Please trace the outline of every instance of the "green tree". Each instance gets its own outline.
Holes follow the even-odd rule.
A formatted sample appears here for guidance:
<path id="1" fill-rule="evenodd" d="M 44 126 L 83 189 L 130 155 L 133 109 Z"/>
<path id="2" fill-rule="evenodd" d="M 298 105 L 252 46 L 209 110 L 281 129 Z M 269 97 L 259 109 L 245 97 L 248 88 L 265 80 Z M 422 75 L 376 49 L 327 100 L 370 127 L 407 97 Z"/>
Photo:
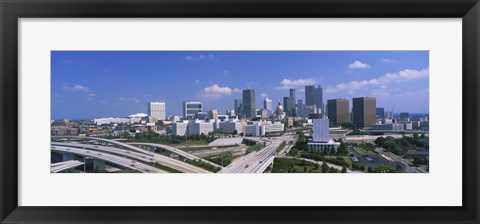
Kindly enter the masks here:
<path id="1" fill-rule="evenodd" d="M 326 164 L 328 163 L 323 162 L 322 165 L 322 172 L 324 173 L 328 173 L 330 171 L 330 167 Z"/>
<path id="2" fill-rule="evenodd" d="M 347 173 L 347 170 L 345 166 L 344 165 L 341 171 L 341 173 Z"/>
<path id="3" fill-rule="evenodd" d="M 385 138 L 383 137 L 379 137 L 375 140 L 375 144 L 381 147 L 383 147 L 385 143 Z"/>

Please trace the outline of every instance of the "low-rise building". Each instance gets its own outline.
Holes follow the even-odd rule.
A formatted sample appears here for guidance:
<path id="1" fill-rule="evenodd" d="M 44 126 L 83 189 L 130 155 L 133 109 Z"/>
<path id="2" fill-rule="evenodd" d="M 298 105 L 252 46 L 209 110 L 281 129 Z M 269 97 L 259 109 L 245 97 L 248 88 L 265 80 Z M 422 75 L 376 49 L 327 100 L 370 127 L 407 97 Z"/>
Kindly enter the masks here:
<path id="1" fill-rule="evenodd" d="M 225 133 L 230 134 L 234 134 L 235 132 L 239 134 L 243 133 L 243 127 L 242 129 L 243 122 L 236 119 L 232 119 L 227 121 L 221 122 L 219 124 L 219 130 L 221 133 L 222 129 Z"/>
<path id="2" fill-rule="evenodd" d="M 375 124 L 371 125 L 370 130 L 377 130 L 381 131 L 381 130 L 398 131 L 403 131 L 405 126 L 404 124 L 397 124 L 392 123 L 388 124 Z"/>
<path id="3" fill-rule="evenodd" d="M 185 121 L 174 123 L 172 125 L 172 134 L 181 136 L 188 135 L 197 135 L 204 134 L 206 135 L 210 133 L 215 131 L 214 126 L 215 128 L 215 122 L 213 121 L 190 120 L 189 120 L 183 120 Z"/>

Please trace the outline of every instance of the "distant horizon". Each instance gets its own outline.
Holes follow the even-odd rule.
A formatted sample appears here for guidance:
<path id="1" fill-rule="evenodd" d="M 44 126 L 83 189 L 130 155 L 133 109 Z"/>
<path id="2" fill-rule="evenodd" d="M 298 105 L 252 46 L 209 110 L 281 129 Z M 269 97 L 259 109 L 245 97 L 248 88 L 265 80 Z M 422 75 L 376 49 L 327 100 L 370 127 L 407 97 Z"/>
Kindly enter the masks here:
<path id="1" fill-rule="evenodd" d="M 352 98 L 369 96 L 377 99 L 377 107 L 383 107 L 387 111 L 394 106 L 394 111 L 407 112 L 414 114 L 429 114 L 429 51 L 51 51 L 51 66 L 52 70 L 51 83 L 51 119 L 91 120 L 95 118 L 112 117 L 124 117 L 137 113 L 147 113 L 147 102 L 166 102 L 166 115 L 182 116 L 182 101 L 199 101 L 203 103 L 205 112 L 215 107 L 222 114 L 233 108 L 234 99 L 242 99 L 241 90 L 251 88 L 256 90 L 256 109 L 263 108 L 263 98 L 272 99 L 272 107 L 276 106 L 279 100 L 283 104 L 282 98 L 288 95 L 288 88 L 296 89 L 296 100 L 302 99 L 305 104 L 304 85 L 322 85 L 325 104 L 329 99 L 342 98 L 349 98 L 351 110 Z"/>
<path id="2" fill-rule="evenodd" d="M 65 117 L 63 118 L 54 118 L 50 119 L 53 120 L 57 121 L 65 119 L 72 120 L 78 120 L 76 121 L 83 120 L 92 120 L 100 118 L 107 118 L 109 117 L 104 117 L 86 118 L 73 118 Z M 424 115 L 429 115 L 429 113 L 427 112 L 407 112 L 411 115 L 421 115 L 426 114 Z M 395 113 L 392 115 L 398 115 L 401 113 Z M 122 117 L 126 117 L 132 114 L 129 114 Z M 174 116 L 172 115 L 168 115 L 167 113 L 167 117 L 170 116 Z M 179 115 L 173 115 L 176 116 L 181 116 Z M 222 114 L 224 114 L 223 112 Z"/>

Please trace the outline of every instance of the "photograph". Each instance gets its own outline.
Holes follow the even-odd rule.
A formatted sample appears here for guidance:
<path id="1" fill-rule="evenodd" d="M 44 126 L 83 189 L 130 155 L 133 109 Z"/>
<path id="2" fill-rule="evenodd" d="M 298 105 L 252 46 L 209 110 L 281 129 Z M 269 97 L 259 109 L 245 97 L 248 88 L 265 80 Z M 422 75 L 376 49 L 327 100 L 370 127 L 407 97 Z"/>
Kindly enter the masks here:
<path id="1" fill-rule="evenodd" d="M 302 51 L 276 50 L 232 51 L 77 51 L 73 51 L 51 51 L 50 164 L 50 173 L 207 173 L 211 174 L 248 173 L 266 174 L 283 173 L 341 174 L 378 173 L 385 175 L 389 173 L 429 173 L 429 50 L 387 50 L 324 51 L 320 50 Z"/>

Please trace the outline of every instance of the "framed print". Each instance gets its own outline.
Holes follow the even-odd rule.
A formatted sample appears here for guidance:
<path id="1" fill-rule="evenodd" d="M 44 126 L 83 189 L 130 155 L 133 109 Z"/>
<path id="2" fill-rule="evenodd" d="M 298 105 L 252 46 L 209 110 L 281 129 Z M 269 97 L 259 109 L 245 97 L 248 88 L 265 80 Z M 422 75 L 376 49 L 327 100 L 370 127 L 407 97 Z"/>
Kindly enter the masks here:
<path id="1" fill-rule="evenodd" d="M 479 223 L 478 83 L 479 65 L 479 1 L 321 1 L 141 1 L 95 1 L 81 0 L 49 1 L 7 1 L 1 1 L 1 150 L 1 223 L 103 223 L 191 223 L 195 222 L 242 223 L 278 222 L 347 223 L 383 222 L 388 223 Z"/>

